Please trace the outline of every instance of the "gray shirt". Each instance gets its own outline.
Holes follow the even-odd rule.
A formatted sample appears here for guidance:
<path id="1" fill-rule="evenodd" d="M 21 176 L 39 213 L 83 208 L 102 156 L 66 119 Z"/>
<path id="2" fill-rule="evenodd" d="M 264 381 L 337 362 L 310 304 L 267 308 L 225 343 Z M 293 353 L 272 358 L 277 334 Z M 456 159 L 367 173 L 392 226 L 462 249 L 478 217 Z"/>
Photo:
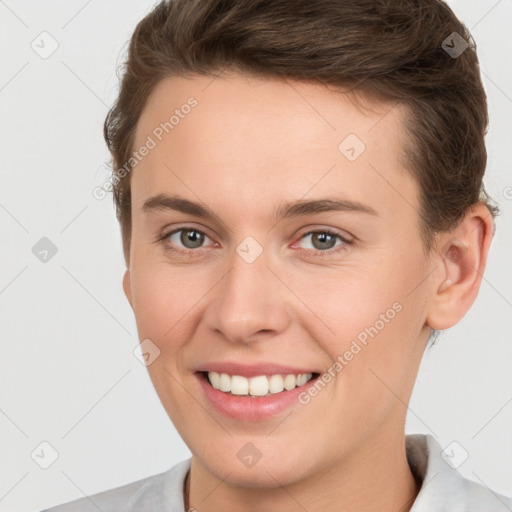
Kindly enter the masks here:
<path id="1" fill-rule="evenodd" d="M 512 512 L 512 498 L 497 493 L 483 485 L 464 478 L 450 463 L 457 455 L 457 448 L 446 448 L 443 459 L 441 446 L 431 435 L 413 434 L 406 436 L 406 450 L 408 462 L 415 477 L 422 482 L 421 488 L 410 512 Z M 167 471 L 126 485 L 102 492 L 51 508 L 44 512 L 126 512 L 185 512 L 183 490 L 183 484 L 191 462 L 190 458 L 179 463 Z"/>

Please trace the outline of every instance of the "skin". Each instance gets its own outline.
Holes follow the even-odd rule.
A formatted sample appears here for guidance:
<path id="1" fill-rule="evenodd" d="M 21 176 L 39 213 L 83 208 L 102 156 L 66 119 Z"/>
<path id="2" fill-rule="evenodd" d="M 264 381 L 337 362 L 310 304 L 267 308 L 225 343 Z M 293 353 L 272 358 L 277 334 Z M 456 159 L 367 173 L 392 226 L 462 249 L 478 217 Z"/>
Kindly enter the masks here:
<path id="1" fill-rule="evenodd" d="M 150 133 L 193 95 L 199 104 L 137 165 L 132 174 L 132 242 L 123 288 L 135 314 L 140 340 L 149 338 L 162 352 L 147 368 L 161 402 L 193 455 L 187 482 L 188 506 L 201 511 L 261 511 L 408 511 L 419 490 L 407 463 L 404 440 L 405 417 L 420 363 L 431 329 L 445 329 L 457 323 L 471 306 L 478 292 L 493 229 L 492 220 L 486 206 L 476 205 L 453 232 L 438 235 L 433 250 L 427 254 L 420 233 L 418 185 L 401 163 L 406 111 L 400 106 L 374 101 L 369 111 L 357 108 L 347 95 L 322 86 L 289 80 L 257 79 L 229 72 L 217 77 L 165 78 L 153 91 L 137 125 L 135 147 L 142 145 Z M 371 326 L 397 301 L 403 309 L 306 405 L 298 404 L 265 421 L 238 421 L 217 413 L 205 398 L 192 369 L 210 361 L 276 362 L 325 372 L 363 330 Z M 325 198 L 352 200 L 374 209 L 377 215 L 351 211 L 329 211 L 275 221 L 272 215 L 281 202 Z M 142 206 L 147 199 L 158 194 L 173 194 L 208 206 L 220 219 L 211 220 L 168 209 L 144 212 Z M 366 144 L 366 150 L 352 163 L 337 148 L 347 134 L 354 134 Z M 250 265 L 235 250 L 248 235 L 256 239 L 264 252 Z M 202 245 L 180 241 L 181 231 L 160 243 L 156 239 L 184 227 L 206 233 Z M 260 460 L 250 468 L 241 463 L 236 453 L 249 441 L 263 454 Z M 323 245 L 309 232 L 330 229 L 353 242 L 345 245 L 338 237 Z"/>

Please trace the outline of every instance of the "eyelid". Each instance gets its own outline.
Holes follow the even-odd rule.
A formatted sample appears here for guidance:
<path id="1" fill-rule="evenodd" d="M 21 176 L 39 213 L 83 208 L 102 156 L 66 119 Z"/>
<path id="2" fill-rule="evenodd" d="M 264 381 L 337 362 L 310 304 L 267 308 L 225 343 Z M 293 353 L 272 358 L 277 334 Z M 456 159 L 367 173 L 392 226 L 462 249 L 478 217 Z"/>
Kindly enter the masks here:
<path id="1" fill-rule="evenodd" d="M 344 242 L 350 243 L 354 241 L 355 237 L 346 232 L 346 231 L 335 228 L 319 225 L 313 226 L 308 226 L 306 231 L 302 232 L 299 236 L 299 239 L 301 239 L 305 236 L 314 233 L 318 233 L 318 232 L 331 234 L 331 235 L 340 237 Z"/>
<path id="2" fill-rule="evenodd" d="M 194 225 L 194 223 L 187 223 L 183 224 L 175 224 L 171 226 L 167 226 L 160 230 L 161 234 L 158 236 L 161 237 L 168 236 L 178 231 L 183 230 L 195 230 L 204 234 L 210 238 L 213 238 L 207 233 L 208 229 L 198 225 Z"/>

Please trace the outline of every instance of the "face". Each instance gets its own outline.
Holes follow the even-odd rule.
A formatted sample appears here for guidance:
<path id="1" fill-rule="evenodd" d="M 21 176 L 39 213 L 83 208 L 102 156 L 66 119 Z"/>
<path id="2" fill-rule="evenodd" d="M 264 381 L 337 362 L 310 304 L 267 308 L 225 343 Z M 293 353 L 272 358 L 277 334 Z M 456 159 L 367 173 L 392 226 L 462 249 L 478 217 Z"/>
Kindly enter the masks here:
<path id="1" fill-rule="evenodd" d="M 149 374 L 165 409 L 196 460 L 212 475 L 241 486 L 271 486 L 295 482 L 353 458 L 368 446 L 383 446 L 402 435 L 408 402 L 429 331 L 425 321 L 429 299 L 428 276 L 430 268 L 420 234 L 418 185 L 401 164 L 405 112 L 400 107 L 376 102 L 369 111 L 356 107 L 346 95 L 319 85 L 226 74 L 218 77 L 168 78 L 161 82 L 151 95 L 138 124 L 134 148 L 153 146 L 132 172 L 132 236 L 129 267 L 123 285 L 135 315 L 140 339 L 151 347 Z M 172 128 L 161 128 L 173 113 Z"/>

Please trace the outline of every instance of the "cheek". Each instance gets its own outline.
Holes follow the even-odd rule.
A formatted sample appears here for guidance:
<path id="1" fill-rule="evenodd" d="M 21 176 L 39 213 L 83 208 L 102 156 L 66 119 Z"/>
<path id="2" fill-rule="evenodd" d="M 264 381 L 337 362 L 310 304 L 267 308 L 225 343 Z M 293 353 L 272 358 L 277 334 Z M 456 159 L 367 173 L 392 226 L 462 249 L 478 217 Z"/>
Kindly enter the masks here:
<path id="1" fill-rule="evenodd" d="M 372 404 L 376 416 L 391 406 L 397 395 L 405 397 L 409 384 L 411 363 L 416 360 L 421 349 L 417 342 L 418 336 L 424 324 L 425 312 L 422 288 L 417 286 L 426 273 L 419 255 L 406 258 L 389 258 L 387 263 L 350 270 L 335 270 L 329 275 L 318 275 L 313 284 L 307 280 L 296 280 L 294 284 L 296 292 L 308 306 L 310 311 L 303 317 L 304 327 L 330 357 L 332 363 L 330 372 L 336 375 L 334 388 L 337 401 L 352 409 L 355 415 Z"/>
<path id="2" fill-rule="evenodd" d="M 179 267 L 173 268 L 168 264 L 160 262 L 145 263 L 133 266 L 132 276 L 133 306 L 140 338 L 146 337 L 152 339 L 163 350 L 172 349 L 176 344 L 165 343 L 166 340 L 175 340 L 183 339 L 177 334 L 183 331 L 184 327 L 193 315 L 195 309 L 209 287 L 202 276 L 192 274 L 189 270 Z"/>
<path id="3" fill-rule="evenodd" d="M 348 349 L 347 342 L 357 339 L 362 343 L 377 337 L 383 338 L 393 330 L 392 325 L 402 322 L 401 313 L 404 305 L 406 285 L 397 279 L 387 282 L 383 277 L 387 272 L 373 272 L 369 267 L 352 271 L 332 269 L 322 274 L 317 273 L 313 280 L 303 274 L 292 282 L 294 291 L 307 307 L 307 309 L 299 305 L 304 314 L 303 319 L 308 318 L 307 329 L 316 333 L 315 339 L 322 343 L 327 351 L 333 358 Z M 408 281 L 408 277 L 404 275 L 404 282 Z"/>
<path id="4" fill-rule="evenodd" d="M 140 259 L 133 267 L 132 275 L 133 305 L 139 340 L 149 339 L 158 347 L 159 355 L 152 363 L 147 366 L 147 370 L 156 391 L 170 418 L 186 442 L 190 442 L 189 436 L 195 431 L 188 423 L 191 410 L 197 415 L 201 415 L 201 409 L 194 410 L 194 406 L 191 407 L 190 396 L 185 390 L 187 384 L 184 378 L 183 354 L 184 348 L 193 335 L 200 300 L 208 288 L 199 286 L 206 281 L 199 276 L 194 276 L 182 267 L 173 268 L 165 262 L 148 261 L 143 263 Z"/>

